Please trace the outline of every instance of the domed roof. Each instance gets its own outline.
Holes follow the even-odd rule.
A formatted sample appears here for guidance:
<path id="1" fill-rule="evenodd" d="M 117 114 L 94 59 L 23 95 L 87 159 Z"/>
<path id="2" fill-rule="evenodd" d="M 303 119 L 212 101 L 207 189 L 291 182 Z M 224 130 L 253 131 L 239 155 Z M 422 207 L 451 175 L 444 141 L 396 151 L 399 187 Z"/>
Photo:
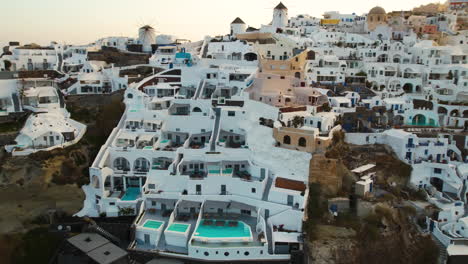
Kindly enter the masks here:
<path id="1" fill-rule="evenodd" d="M 379 6 L 377 6 L 373 8 L 369 11 L 369 15 L 383 15 L 381 14 L 385 15 L 386 14 L 385 10 L 381 7 Z"/>

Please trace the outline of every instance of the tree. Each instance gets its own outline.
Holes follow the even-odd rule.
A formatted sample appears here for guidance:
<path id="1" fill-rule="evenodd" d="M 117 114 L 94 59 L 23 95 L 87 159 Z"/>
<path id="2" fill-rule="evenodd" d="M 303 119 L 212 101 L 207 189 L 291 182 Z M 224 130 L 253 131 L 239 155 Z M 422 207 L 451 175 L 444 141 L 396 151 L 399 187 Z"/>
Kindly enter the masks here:
<path id="1" fill-rule="evenodd" d="M 362 76 L 366 77 L 368 75 L 363 71 L 361 71 L 357 73 L 356 72 L 355 76 Z"/>
<path id="2" fill-rule="evenodd" d="M 453 75 L 452 71 L 450 69 L 448 73 L 447 79 L 452 80 L 454 76 Z"/>
<path id="3" fill-rule="evenodd" d="M 330 112 L 332 108 L 330 107 L 329 103 L 324 103 L 322 106 L 322 110 L 325 112 Z"/>
<path id="4" fill-rule="evenodd" d="M 6 60 L 4 62 L 5 69 L 6 71 L 10 71 L 10 66 L 11 68 L 12 64 L 10 61 Z"/>
<path id="5" fill-rule="evenodd" d="M 302 126 L 304 121 L 304 117 L 296 116 L 294 116 L 292 121 L 292 125 L 296 128 L 300 127 Z"/>

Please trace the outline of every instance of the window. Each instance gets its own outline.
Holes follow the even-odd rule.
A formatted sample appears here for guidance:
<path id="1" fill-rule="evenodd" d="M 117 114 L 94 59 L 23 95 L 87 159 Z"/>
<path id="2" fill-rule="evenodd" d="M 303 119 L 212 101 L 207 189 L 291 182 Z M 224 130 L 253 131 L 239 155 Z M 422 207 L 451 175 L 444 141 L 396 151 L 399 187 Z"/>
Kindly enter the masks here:
<path id="1" fill-rule="evenodd" d="M 204 254 L 205 256 L 209 256 L 209 253 L 205 251 Z"/>
<path id="2" fill-rule="evenodd" d="M 251 191 L 252 193 L 256 193 L 256 188 L 252 188 Z"/>
<path id="3" fill-rule="evenodd" d="M 437 174 L 441 174 L 442 173 L 442 169 L 438 168 L 434 168 L 434 173 Z"/>
<path id="4" fill-rule="evenodd" d="M 301 137 L 300 139 L 299 137 L 298 144 L 298 145 L 302 147 L 306 147 L 307 142 L 305 138 Z"/>
<path id="5" fill-rule="evenodd" d="M 284 136 L 283 140 L 283 144 L 291 144 L 291 140 L 290 136 L 286 135 L 287 136 Z"/>
<path id="6" fill-rule="evenodd" d="M 156 201 L 151 201 L 151 205 L 153 206 L 156 206 Z"/>
<path id="7" fill-rule="evenodd" d="M 115 202 L 110 202 L 109 205 L 111 206 L 115 206 Z"/>
<path id="8" fill-rule="evenodd" d="M 44 141 L 47 141 L 47 137 L 45 136 L 43 137 Z"/>
<path id="9" fill-rule="evenodd" d="M 228 111 L 228 116 L 235 116 L 235 111 Z"/>
<path id="10" fill-rule="evenodd" d="M 247 251 L 243 253 L 245 254 L 243 255 L 248 256 L 249 254 L 249 252 Z"/>
<path id="11" fill-rule="evenodd" d="M 249 210 L 241 209 L 241 214 L 248 215 L 250 216 L 251 215 L 251 211 Z"/>
<path id="12" fill-rule="evenodd" d="M 59 140 L 59 136 L 57 134 L 56 139 L 57 140 Z"/>
<path id="13" fill-rule="evenodd" d="M 155 189 L 155 184 L 148 184 L 148 188 L 151 189 Z"/>

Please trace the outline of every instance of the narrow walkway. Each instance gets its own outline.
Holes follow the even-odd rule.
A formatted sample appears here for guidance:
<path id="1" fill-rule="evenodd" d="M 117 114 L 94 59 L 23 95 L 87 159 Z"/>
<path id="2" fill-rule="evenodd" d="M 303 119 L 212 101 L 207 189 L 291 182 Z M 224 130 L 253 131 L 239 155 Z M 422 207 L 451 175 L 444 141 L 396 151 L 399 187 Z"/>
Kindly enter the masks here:
<path id="1" fill-rule="evenodd" d="M 214 108 L 215 114 L 215 122 L 210 143 L 210 150 L 211 152 L 215 152 L 216 148 L 217 136 L 218 138 L 220 122 L 221 110 L 220 108 Z"/>
<path id="2" fill-rule="evenodd" d="M 272 185 L 273 179 L 271 177 L 267 177 L 267 182 L 265 186 L 265 188 L 263 192 L 262 199 L 264 201 L 268 201 L 268 198 L 270 190 Z"/>
<path id="3" fill-rule="evenodd" d="M 269 254 L 273 254 L 272 235 L 272 230 L 269 224 L 268 225 L 269 211 L 270 210 L 266 209 L 265 212 L 266 231 L 266 236 L 268 244 L 268 252 Z"/>

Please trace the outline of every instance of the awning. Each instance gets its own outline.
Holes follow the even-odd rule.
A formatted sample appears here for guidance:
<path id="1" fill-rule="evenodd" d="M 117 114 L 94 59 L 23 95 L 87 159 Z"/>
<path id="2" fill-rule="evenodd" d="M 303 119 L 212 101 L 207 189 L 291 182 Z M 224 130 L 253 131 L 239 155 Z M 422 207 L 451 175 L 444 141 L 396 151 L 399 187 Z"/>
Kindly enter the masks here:
<path id="1" fill-rule="evenodd" d="M 154 135 L 150 134 L 142 134 L 144 135 L 140 135 L 138 139 L 138 141 L 151 141 L 153 139 Z"/>
<path id="2" fill-rule="evenodd" d="M 136 138 L 136 134 L 130 133 L 123 131 L 122 131 L 117 138 L 120 139 L 135 140 Z"/>

